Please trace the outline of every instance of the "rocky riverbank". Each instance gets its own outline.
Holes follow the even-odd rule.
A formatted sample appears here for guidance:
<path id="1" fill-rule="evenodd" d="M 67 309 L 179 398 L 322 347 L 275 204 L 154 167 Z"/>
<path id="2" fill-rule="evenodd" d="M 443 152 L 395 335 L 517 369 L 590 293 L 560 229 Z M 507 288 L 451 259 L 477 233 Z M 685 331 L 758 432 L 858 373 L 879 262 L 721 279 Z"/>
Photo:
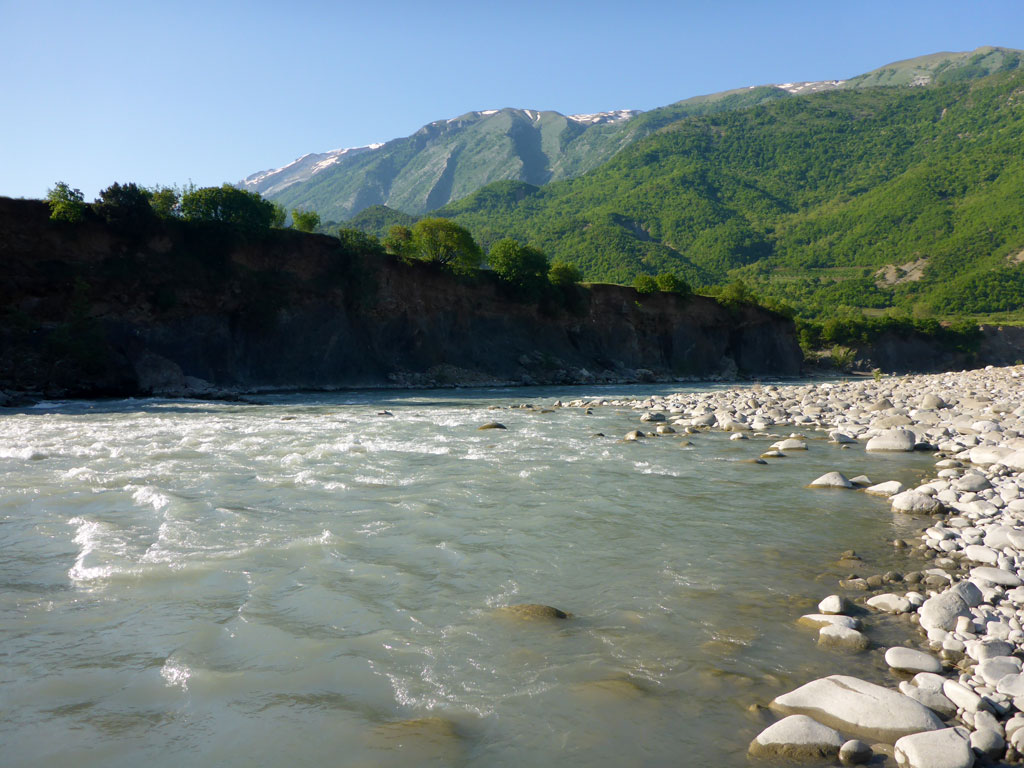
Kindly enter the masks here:
<path id="1" fill-rule="evenodd" d="M 917 637 L 884 653 L 895 686 L 884 686 L 840 674 L 814 680 L 772 700 L 767 710 L 782 718 L 765 729 L 749 746 L 752 757 L 898 765 L 915 768 L 947 768 L 1023 760 L 1024 737 L 1024 366 L 983 370 L 790 386 L 768 386 L 627 400 L 580 400 L 559 404 L 567 407 L 625 406 L 641 411 L 641 427 L 624 438 L 637 441 L 708 429 L 730 430 L 733 440 L 751 439 L 752 460 L 765 464 L 813 448 L 815 440 L 827 440 L 847 449 L 892 453 L 929 450 L 936 458 L 935 477 L 911 489 L 883 478 L 847 477 L 837 471 L 809 481 L 810 486 L 888 496 L 894 515 L 912 516 L 922 524 L 920 541 L 895 540 L 895 547 L 920 554 L 929 567 L 903 574 L 894 573 L 839 581 L 838 592 L 823 598 L 816 613 L 798 618 L 801 623 L 818 628 L 820 644 L 855 652 L 869 648 L 872 641 L 862 625 L 882 614 L 904 614 L 921 629 Z M 795 431 L 780 440 L 779 429 Z"/>

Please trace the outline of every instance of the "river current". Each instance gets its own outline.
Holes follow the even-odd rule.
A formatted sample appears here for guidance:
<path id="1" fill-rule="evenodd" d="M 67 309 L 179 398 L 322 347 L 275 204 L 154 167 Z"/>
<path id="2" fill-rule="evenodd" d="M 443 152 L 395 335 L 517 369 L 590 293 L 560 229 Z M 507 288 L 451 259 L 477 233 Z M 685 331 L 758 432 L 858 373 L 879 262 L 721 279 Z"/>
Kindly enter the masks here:
<path id="1" fill-rule="evenodd" d="M 884 682 L 887 673 L 877 651 L 848 656 L 817 648 L 814 634 L 794 622 L 836 587 L 841 551 L 857 549 L 870 573 L 911 567 L 893 553 L 890 539 L 914 534 L 919 522 L 893 517 L 886 501 L 854 492 L 806 489 L 805 484 L 829 470 L 915 484 L 934 466 L 928 455 L 875 456 L 813 440 L 808 451 L 763 466 L 744 462 L 768 448 L 769 439 L 730 441 L 725 434 L 672 435 L 633 444 L 619 439 L 638 425 L 638 412 L 620 408 L 544 410 L 556 400 L 677 391 L 675 387 L 542 389 L 267 396 L 246 404 L 148 400 L 45 404 L 0 415 L 0 742 L 5 766 L 524 766 L 747 765 L 746 747 L 765 723 L 747 710 L 815 677 L 841 671 Z M 509 618 L 499 608 L 520 603 L 550 604 L 573 614 L 570 620 L 531 622 Z M 910 626 L 890 624 L 874 632 L 909 638 Z M 498 420 L 507 430 L 477 429 Z"/>

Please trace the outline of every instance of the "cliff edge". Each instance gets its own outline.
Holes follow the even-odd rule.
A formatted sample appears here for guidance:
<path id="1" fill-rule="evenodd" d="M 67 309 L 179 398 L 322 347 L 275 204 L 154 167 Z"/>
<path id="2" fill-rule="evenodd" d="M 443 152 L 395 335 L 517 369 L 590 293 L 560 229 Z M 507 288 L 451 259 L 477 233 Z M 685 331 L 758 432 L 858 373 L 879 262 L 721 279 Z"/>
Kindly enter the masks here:
<path id="1" fill-rule="evenodd" d="M 391 257 L 348 253 L 336 238 L 281 230 L 249 234 L 224 225 L 155 219 L 111 223 L 92 213 L 78 223 L 52 222 L 44 202 L 0 198 L 0 260 L 5 274 L 0 289 L 4 320 L 0 336 L 0 390 L 63 397 L 119 396 L 355 387 L 616 382 L 712 376 L 787 376 L 799 374 L 802 358 L 790 320 L 755 306 L 724 307 L 709 298 L 660 293 L 643 295 L 628 287 L 600 284 L 568 288 L 558 301 L 518 302 L 491 272 L 464 279 L 429 264 L 405 264 Z"/>

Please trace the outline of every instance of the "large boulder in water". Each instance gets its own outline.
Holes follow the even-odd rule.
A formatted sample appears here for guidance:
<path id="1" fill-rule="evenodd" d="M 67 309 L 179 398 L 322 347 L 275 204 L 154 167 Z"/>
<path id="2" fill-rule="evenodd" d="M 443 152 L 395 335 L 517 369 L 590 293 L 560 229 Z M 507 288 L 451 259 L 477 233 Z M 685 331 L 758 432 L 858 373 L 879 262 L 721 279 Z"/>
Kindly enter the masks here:
<path id="1" fill-rule="evenodd" d="M 867 443 L 866 451 L 895 451 L 906 452 L 913 451 L 916 441 L 914 432 L 902 429 L 890 429 L 871 438 Z"/>
<path id="2" fill-rule="evenodd" d="M 805 714 L 822 723 L 860 737 L 890 743 L 903 736 L 924 731 L 938 730 L 944 727 L 937 715 L 919 702 L 893 690 L 849 676 L 833 675 L 806 684 L 773 700 L 770 705 L 771 709 L 784 714 Z"/>

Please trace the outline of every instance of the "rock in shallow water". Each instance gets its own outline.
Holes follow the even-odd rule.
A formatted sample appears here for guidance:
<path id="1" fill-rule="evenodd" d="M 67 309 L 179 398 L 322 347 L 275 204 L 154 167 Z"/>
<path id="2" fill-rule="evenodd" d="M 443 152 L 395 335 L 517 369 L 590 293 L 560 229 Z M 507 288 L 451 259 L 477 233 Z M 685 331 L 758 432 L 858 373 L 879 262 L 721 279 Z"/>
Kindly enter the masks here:
<path id="1" fill-rule="evenodd" d="M 839 751 L 839 759 L 845 765 L 854 765 L 866 763 L 871 759 L 873 752 L 870 745 L 860 740 L 854 739 L 845 742 L 841 747 Z"/>
<path id="2" fill-rule="evenodd" d="M 936 714 L 918 702 L 896 691 L 849 676 L 835 675 L 813 681 L 773 700 L 770 705 L 773 710 L 786 714 L 806 714 L 822 723 L 861 737 L 889 742 L 909 734 L 942 729 L 943 724 Z"/>
<path id="3" fill-rule="evenodd" d="M 759 734 L 751 743 L 748 750 L 751 757 L 778 758 L 789 760 L 817 760 L 830 758 L 837 755 L 843 743 L 841 735 L 835 730 L 819 723 L 805 715 L 791 715 L 773 724 Z"/>
<path id="4" fill-rule="evenodd" d="M 819 477 L 810 483 L 808 487 L 817 488 L 836 488 L 849 489 L 854 487 L 851 481 L 838 471 L 833 471 Z"/>
<path id="5" fill-rule="evenodd" d="M 504 615 L 525 620 L 561 620 L 571 618 L 573 615 L 551 606 L 539 604 L 517 604 L 503 607 L 498 610 Z"/>
<path id="6" fill-rule="evenodd" d="M 830 624 L 820 628 L 818 644 L 826 647 L 854 651 L 864 651 L 871 645 L 869 639 L 859 631 L 837 624 Z"/>
<path id="7" fill-rule="evenodd" d="M 909 490 L 891 496 L 891 504 L 894 511 L 916 514 L 931 514 L 940 510 L 942 506 L 938 500 L 916 490 Z"/>
<path id="8" fill-rule="evenodd" d="M 866 444 L 865 451 L 876 452 L 888 451 L 895 452 L 908 452 L 913 450 L 916 443 L 916 436 L 912 431 L 901 429 L 891 429 L 872 437 Z"/>

